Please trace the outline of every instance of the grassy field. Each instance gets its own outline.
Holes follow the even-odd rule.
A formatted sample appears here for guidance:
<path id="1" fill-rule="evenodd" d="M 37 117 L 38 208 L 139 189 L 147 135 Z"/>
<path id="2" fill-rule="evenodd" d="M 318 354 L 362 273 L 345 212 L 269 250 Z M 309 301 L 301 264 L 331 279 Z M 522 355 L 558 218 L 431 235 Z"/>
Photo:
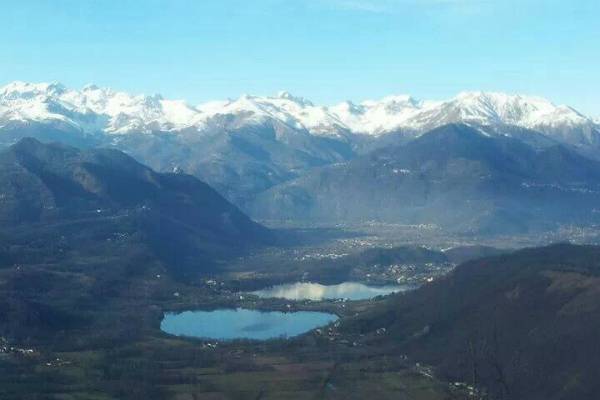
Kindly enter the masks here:
<path id="1" fill-rule="evenodd" d="M 304 342 L 301 347 L 286 350 L 273 348 L 268 344 L 219 344 L 217 349 L 203 349 L 202 343 L 175 339 L 156 338 L 118 348 L 81 352 L 70 352 L 33 356 L 27 359 L 1 360 L 0 393 L 3 399 L 173 399 L 181 400 L 208 399 L 361 399 L 365 398 L 427 400 L 462 398 L 462 394 L 451 390 L 448 385 L 417 371 L 408 363 L 392 360 L 385 356 L 362 354 L 346 351 L 335 346 L 323 346 L 316 344 L 311 348 Z M 60 358 L 61 362 L 48 360 Z"/>

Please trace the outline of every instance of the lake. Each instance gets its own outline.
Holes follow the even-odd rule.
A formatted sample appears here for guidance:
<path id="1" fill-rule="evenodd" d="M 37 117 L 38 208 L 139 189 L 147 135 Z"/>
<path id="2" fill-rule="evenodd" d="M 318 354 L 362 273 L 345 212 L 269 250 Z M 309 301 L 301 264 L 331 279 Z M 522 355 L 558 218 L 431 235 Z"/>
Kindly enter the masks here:
<path id="1" fill-rule="evenodd" d="M 284 338 L 296 336 L 318 327 L 326 325 L 338 319 L 336 315 L 322 312 L 302 311 L 295 312 L 263 311 L 244 309 L 222 309 L 210 311 L 187 311 L 180 313 L 166 313 L 161 323 L 161 330 L 172 335 L 199 338 L 224 340 L 243 339 L 265 340 L 276 338 Z"/>
<path id="2" fill-rule="evenodd" d="M 264 298 L 283 298 L 291 300 L 304 300 L 308 299 L 312 300 L 335 299 L 342 298 L 352 300 L 358 300 L 369 299 L 377 296 L 410 290 L 409 286 L 394 285 L 378 286 L 368 286 L 361 283 L 351 282 L 347 282 L 335 285 L 322 285 L 317 283 L 299 282 L 279 285 L 268 288 L 252 292 L 251 293 Z"/>

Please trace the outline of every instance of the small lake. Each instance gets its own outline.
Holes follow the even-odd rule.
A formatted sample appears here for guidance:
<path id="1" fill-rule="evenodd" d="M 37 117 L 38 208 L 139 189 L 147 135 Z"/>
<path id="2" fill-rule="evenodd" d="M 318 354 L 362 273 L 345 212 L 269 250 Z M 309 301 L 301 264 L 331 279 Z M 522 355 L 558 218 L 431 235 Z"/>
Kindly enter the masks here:
<path id="1" fill-rule="evenodd" d="M 360 300 L 369 299 L 377 296 L 410 290 L 409 286 L 394 285 L 378 286 L 368 286 L 361 283 L 351 282 L 347 282 L 335 285 L 322 285 L 317 283 L 297 282 L 298 283 L 284 284 L 252 292 L 251 293 L 264 298 L 282 298 L 292 300 L 308 300 L 339 299 Z"/>
<path id="2" fill-rule="evenodd" d="M 188 311 L 180 313 L 166 313 L 161 323 L 161 330 L 172 335 L 200 338 L 225 340 L 240 339 L 266 340 L 276 338 L 284 338 L 296 336 L 321 326 L 326 325 L 338 319 L 337 315 L 321 312 L 303 311 L 293 312 L 263 311 L 243 309 L 220 309 L 211 311 Z"/>

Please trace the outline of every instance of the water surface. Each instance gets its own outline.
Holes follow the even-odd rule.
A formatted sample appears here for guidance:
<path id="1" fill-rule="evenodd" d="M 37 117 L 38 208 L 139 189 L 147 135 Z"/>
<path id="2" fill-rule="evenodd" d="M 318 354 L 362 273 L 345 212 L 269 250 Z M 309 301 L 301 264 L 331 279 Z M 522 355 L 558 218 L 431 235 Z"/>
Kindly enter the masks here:
<path id="1" fill-rule="evenodd" d="M 200 338 L 225 340 L 238 339 L 244 339 L 265 340 L 275 338 L 284 338 L 296 336 L 318 327 L 326 325 L 338 319 L 337 315 L 321 312 L 303 311 L 293 312 L 263 311 L 243 309 L 221 309 L 210 311 L 188 311 L 180 313 L 166 313 L 161 323 L 161 330 L 172 335 Z"/>
<path id="2" fill-rule="evenodd" d="M 361 283 L 351 282 L 347 282 L 335 285 L 323 285 L 316 283 L 300 282 L 279 285 L 264 289 L 252 292 L 254 294 L 264 298 L 283 298 L 291 300 L 306 300 L 341 299 L 358 300 L 369 299 L 381 295 L 386 295 L 397 292 L 406 291 L 411 287 L 398 285 L 374 286 L 368 286 Z"/>

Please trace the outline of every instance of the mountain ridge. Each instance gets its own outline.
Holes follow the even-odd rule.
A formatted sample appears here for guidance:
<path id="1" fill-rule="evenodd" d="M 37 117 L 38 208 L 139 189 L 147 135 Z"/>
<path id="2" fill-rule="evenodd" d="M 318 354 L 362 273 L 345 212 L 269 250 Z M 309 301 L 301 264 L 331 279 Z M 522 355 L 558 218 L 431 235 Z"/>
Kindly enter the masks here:
<path id="1" fill-rule="evenodd" d="M 479 92 L 464 92 L 447 101 L 426 101 L 403 95 L 385 97 L 379 101 L 347 102 L 329 107 L 316 105 L 309 100 L 282 92 L 273 97 L 244 95 L 237 99 L 208 102 L 195 107 L 180 100 L 166 100 L 161 95 L 137 96 L 89 84 L 78 92 L 58 83 L 39 83 L 15 82 L 0 88 L 0 147 L 4 147 L 30 135 L 46 142 L 59 141 L 82 148 L 111 147 L 125 152 L 159 172 L 184 171 L 207 183 L 243 210 L 248 211 L 257 196 L 273 187 L 298 178 L 315 168 L 347 162 L 375 150 L 413 141 L 433 129 L 452 123 L 467 124 L 486 136 L 515 138 L 536 148 L 544 148 L 559 144 L 569 146 L 589 158 L 600 159 L 600 129 L 598 124 L 567 106 L 556 106 L 542 98 Z"/>
<path id="2" fill-rule="evenodd" d="M 37 239 L 48 236 L 48 242 L 41 244 L 43 248 L 56 246 L 61 237 L 69 237 L 82 248 L 89 246 L 115 246 L 121 241 L 131 241 L 131 247 L 147 246 L 177 272 L 195 274 L 215 266 L 214 261 L 237 249 L 248 248 L 268 243 L 273 239 L 269 230 L 254 222 L 210 187 L 192 176 L 180 173 L 158 173 L 139 163 L 129 156 L 115 149 L 82 150 L 59 143 L 45 144 L 28 137 L 0 153 L 0 234 L 22 232 Z"/>
<path id="3" fill-rule="evenodd" d="M 433 224 L 449 229 L 468 232 L 492 233 L 555 228 L 557 223 L 566 222 L 583 223 L 592 219 L 594 206 L 600 194 L 600 163 L 584 157 L 562 145 L 558 145 L 537 149 L 517 139 L 501 136 L 488 136 L 483 132 L 464 124 L 450 124 L 435 129 L 408 143 L 379 149 L 350 161 L 313 170 L 294 180 L 277 185 L 258 195 L 250 208 L 251 215 L 263 220 L 280 220 L 327 221 L 331 223 L 376 221 L 415 224 Z"/>
<path id="4" fill-rule="evenodd" d="M 30 83 L 15 81 L 0 88 L 0 126 L 13 122 L 54 122 L 63 123 L 86 134 L 104 133 L 117 135 L 129 133 L 175 132 L 190 129 L 200 132 L 209 130 L 215 120 L 230 114 L 237 117 L 233 126 L 259 124 L 269 120 L 275 120 L 294 129 L 305 130 L 314 135 L 343 136 L 348 133 L 376 136 L 398 131 L 407 131 L 413 136 L 446 123 L 462 122 L 483 125 L 510 125 L 536 130 L 565 141 L 571 140 L 558 131 L 567 129 L 579 131 L 573 144 L 598 143 L 598 125 L 595 120 L 566 105 L 556 105 L 541 97 L 489 92 L 462 92 L 447 101 L 419 100 L 407 95 L 397 95 L 355 103 L 348 101 L 330 106 L 317 105 L 306 99 L 284 92 L 271 96 L 242 95 L 237 99 L 210 101 L 194 106 L 182 100 L 168 100 L 159 95 L 135 95 L 87 84 L 82 90 L 72 90 L 59 83 Z"/>

